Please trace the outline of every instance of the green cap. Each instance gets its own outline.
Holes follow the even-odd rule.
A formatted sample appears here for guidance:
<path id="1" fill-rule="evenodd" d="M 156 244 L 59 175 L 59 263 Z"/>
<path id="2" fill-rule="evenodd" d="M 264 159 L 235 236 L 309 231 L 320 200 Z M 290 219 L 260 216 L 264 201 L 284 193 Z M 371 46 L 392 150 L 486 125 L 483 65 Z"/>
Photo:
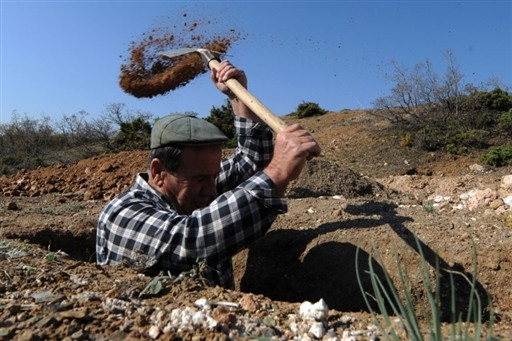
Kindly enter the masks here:
<path id="1" fill-rule="evenodd" d="M 222 131 L 214 125 L 203 119 L 198 118 L 192 114 L 173 114 L 157 120 L 152 128 L 151 137 L 151 149 L 157 148 L 169 145 L 192 146 L 201 146 L 226 143 L 228 139 Z"/>

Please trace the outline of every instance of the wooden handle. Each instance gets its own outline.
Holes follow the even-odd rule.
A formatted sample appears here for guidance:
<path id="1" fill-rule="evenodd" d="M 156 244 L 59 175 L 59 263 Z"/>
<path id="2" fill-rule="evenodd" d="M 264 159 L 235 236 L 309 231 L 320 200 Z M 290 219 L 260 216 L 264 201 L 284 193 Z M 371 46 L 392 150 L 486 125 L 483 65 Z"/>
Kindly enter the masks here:
<path id="1" fill-rule="evenodd" d="M 235 79 L 228 79 L 225 83 L 228 88 L 236 95 L 238 99 L 248 107 L 261 119 L 276 133 L 278 133 L 285 129 L 288 126 L 244 87 Z M 216 69 L 220 63 L 217 59 L 213 59 L 208 62 L 209 69 L 215 68 Z"/>

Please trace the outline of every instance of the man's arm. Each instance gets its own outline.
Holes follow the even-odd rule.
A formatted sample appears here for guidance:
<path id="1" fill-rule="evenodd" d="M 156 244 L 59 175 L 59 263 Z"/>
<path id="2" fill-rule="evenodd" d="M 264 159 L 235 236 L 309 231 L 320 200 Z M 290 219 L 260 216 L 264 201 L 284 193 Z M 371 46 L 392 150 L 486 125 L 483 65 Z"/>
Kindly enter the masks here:
<path id="1" fill-rule="evenodd" d="M 315 156 L 320 155 L 321 149 L 311 134 L 297 123 L 288 127 L 283 131 L 277 134 L 275 144 L 274 155 L 269 165 L 265 168 L 264 172 L 272 181 L 276 187 L 278 196 L 283 197 L 288 184 L 299 176 L 307 160 Z M 247 87 L 247 78 L 242 70 L 235 67 L 228 61 L 224 60 L 219 65 L 217 69 L 212 69 L 211 78 L 218 89 L 229 97 L 234 111 L 235 115 L 247 118 L 257 122 L 265 123 L 245 105 L 234 96 L 224 82 L 231 78 L 235 78 L 242 86 Z"/>

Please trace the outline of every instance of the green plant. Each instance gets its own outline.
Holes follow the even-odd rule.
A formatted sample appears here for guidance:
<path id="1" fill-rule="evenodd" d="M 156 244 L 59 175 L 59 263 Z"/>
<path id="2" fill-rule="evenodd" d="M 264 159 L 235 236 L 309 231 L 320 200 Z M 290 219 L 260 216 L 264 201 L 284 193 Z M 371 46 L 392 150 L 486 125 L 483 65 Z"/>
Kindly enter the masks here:
<path id="1" fill-rule="evenodd" d="M 204 285 L 209 283 L 204 276 L 204 272 L 207 266 L 206 260 L 197 259 L 195 265 L 188 271 L 181 272 L 178 276 L 173 276 L 169 271 L 165 275 L 162 271 L 156 276 L 151 279 L 143 290 L 139 294 L 139 298 L 146 294 L 156 295 L 163 289 L 166 282 L 169 281 L 173 284 L 180 282 L 184 280 L 192 280 L 200 283 Z"/>
<path id="2" fill-rule="evenodd" d="M 80 203 L 71 203 L 66 205 L 61 208 L 62 211 L 77 211 L 81 210 L 85 208 L 85 205 Z"/>
<path id="3" fill-rule="evenodd" d="M 512 142 L 504 145 L 498 146 L 491 146 L 483 156 L 483 162 L 487 164 L 492 166 L 499 167 L 508 165 L 512 165 Z"/>
<path id="4" fill-rule="evenodd" d="M 229 148 L 233 148 L 237 146 L 237 141 L 234 123 L 233 116 L 232 108 L 230 103 L 227 99 L 224 104 L 220 108 L 214 107 L 210 110 L 210 115 L 205 120 L 213 124 L 219 128 L 229 139 L 227 146 Z"/>
<path id="5" fill-rule="evenodd" d="M 506 112 L 503 112 L 500 116 L 498 120 L 498 127 L 504 131 L 509 133 L 509 135 L 512 131 L 512 109 L 511 109 Z"/>
<path id="6" fill-rule="evenodd" d="M 435 208 L 434 203 L 432 201 L 428 201 L 424 204 L 423 209 L 427 212 L 432 214 L 436 214 L 438 213 L 436 209 Z"/>
<path id="7" fill-rule="evenodd" d="M 476 251 L 473 243 L 473 252 L 474 266 L 472 280 L 459 272 L 446 269 L 440 269 L 439 261 L 436 257 L 434 279 L 433 281 L 430 276 L 430 270 L 418 238 L 415 236 L 416 244 L 421 260 L 419 270 L 422 287 L 420 289 L 411 284 L 415 282 L 410 275 L 410 271 L 395 249 L 394 258 L 397 265 L 400 290 L 395 289 L 394 283 L 388 271 L 384 269 L 384 278 L 380 278 L 374 268 L 372 258 L 369 257 L 368 264 L 369 268 L 367 272 L 371 280 L 372 294 L 365 292 L 362 282 L 360 271 L 356 266 L 357 280 L 367 306 L 372 314 L 385 340 L 399 340 L 403 339 L 401 332 L 405 332 L 407 340 L 421 341 L 426 340 L 435 341 L 448 340 L 494 340 L 492 333 L 492 308 L 488 336 L 483 335 L 483 330 L 482 301 L 476 289 Z M 449 337 L 442 334 L 447 332 L 443 328 L 440 279 L 444 273 L 450 276 L 450 301 L 451 321 L 449 325 Z M 453 275 L 462 276 L 469 284 L 471 288 L 467 303 L 468 307 L 466 316 L 457 313 L 456 304 L 456 286 Z M 421 301 L 422 294 L 428 302 L 427 308 L 420 305 L 420 309 L 415 305 L 415 301 Z M 370 303 L 369 296 L 373 297 L 377 304 L 379 313 L 375 311 Z M 417 311 L 421 311 L 426 322 L 422 323 Z M 358 264 L 359 248 L 356 253 L 356 265 Z M 399 325 L 395 324 L 398 319 Z M 381 319 L 378 318 L 380 312 Z"/>
<path id="8" fill-rule="evenodd" d="M 487 147 L 487 141 L 490 135 L 489 131 L 480 129 L 472 129 L 463 132 L 454 134 L 449 137 L 453 144 L 458 146 L 462 146 L 478 148 L 483 148 Z"/>
<path id="9" fill-rule="evenodd" d="M 414 143 L 415 134 L 413 132 L 407 131 L 403 131 L 399 133 L 399 142 L 400 146 L 407 147 L 411 147 Z"/>
<path id="10" fill-rule="evenodd" d="M 27 213 L 28 214 L 43 214 L 52 215 L 57 215 L 57 213 L 55 209 L 53 208 L 33 207 L 35 208 L 30 208 L 26 210 L 23 211 Z"/>
<path id="11" fill-rule="evenodd" d="M 488 109 L 502 111 L 506 111 L 512 108 L 512 96 L 507 92 L 499 88 L 496 88 L 491 91 L 483 92 L 479 92 L 479 97 L 481 104 L 484 109 Z"/>
<path id="12" fill-rule="evenodd" d="M 143 296 L 143 295 L 147 293 L 151 295 L 156 295 L 162 290 L 163 286 L 162 281 L 165 277 L 165 275 L 161 271 L 157 276 L 153 277 L 146 286 L 139 294 L 139 298 Z"/>
<path id="13" fill-rule="evenodd" d="M 58 259 L 57 254 L 53 252 L 50 252 L 45 255 L 45 259 L 50 262 L 56 262 Z"/>
<path id="14" fill-rule="evenodd" d="M 450 143 L 445 146 L 447 152 L 454 155 L 468 155 L 470 152 L 468 148 L 463 146 L 461 147 L 453 143 Z"/>
<path id="15" fill-rule="evenodd" d="M 295 115 L 299 118 L 304 118 L 309 117 L 320 116 L 326 114 L 328 111 L 324 109 L 320 108 L 320 107 L 317 103 L 309 102 L 302 102 L 302 103 L 298 105 Z"/>
<path id="16" fill-rule="evenodd" d="M 122 122 L 120 125 L 120 130 L 118 134 L 115 139 L 114 144 L 119 151 L 140 149 L 141 150 L 148 149 L 150 144 L 151 127 L 150 123 L 140 117 L 135 119 L 130 122 Z"/>

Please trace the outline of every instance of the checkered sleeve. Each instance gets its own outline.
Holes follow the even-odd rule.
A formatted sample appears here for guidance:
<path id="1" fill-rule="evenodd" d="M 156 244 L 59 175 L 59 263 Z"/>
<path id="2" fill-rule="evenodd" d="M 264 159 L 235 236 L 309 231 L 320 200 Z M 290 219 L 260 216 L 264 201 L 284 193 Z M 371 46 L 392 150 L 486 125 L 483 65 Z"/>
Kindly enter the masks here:
<path id="1" fill-rule="evenodd" d="M 237 148 L 233 156 L 222 161 L 221 167 L 221 171 L 217 179 L 218 193 L 222 193 L 233 188 L 247 179 L 255 173 L 263 169 L 270 161 L 273 155 L 273 136 L 271 131 L 267 126 L 242 118 L 236 116 L 234 121 L 236 133 L 238 137 L 238 143 Z"/>

